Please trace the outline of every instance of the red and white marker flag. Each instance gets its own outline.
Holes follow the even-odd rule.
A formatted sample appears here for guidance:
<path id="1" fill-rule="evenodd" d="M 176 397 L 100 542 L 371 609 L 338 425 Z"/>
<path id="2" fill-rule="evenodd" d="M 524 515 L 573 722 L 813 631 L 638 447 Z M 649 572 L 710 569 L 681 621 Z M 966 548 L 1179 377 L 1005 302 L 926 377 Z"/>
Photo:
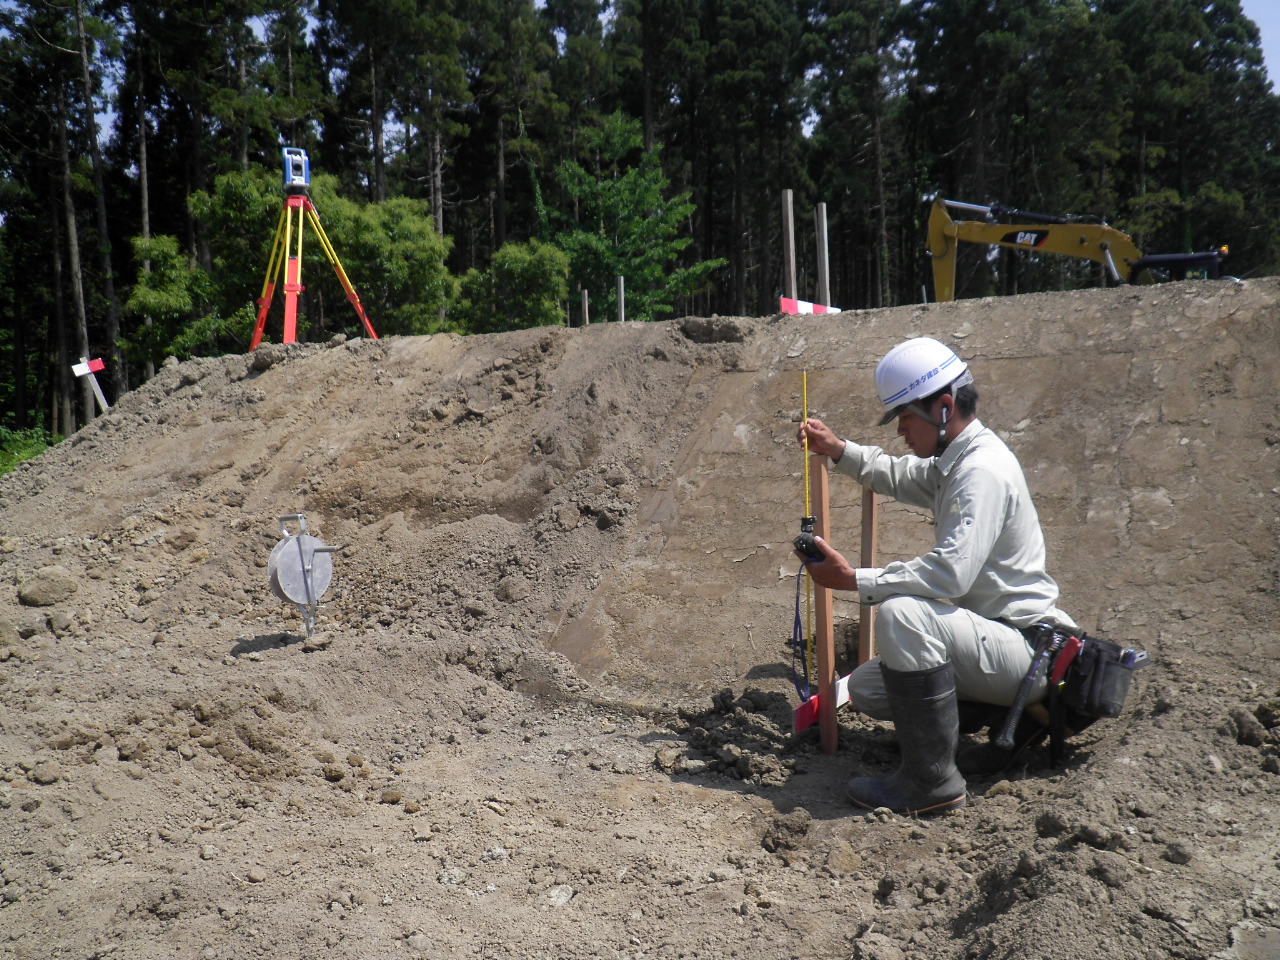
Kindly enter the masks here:
<path id="1" fill-rule="evenodd" d="M 80 363 L 72 365 L 72 371 L 78 378 L 87 376 L 99 407 L 100 412 L 104 412 L 110 408 L 98 382 L 95 373 L 105 371 L 105 362 L 99 358 L 90 360 L 86 357 L 81 357 Z"/>
<path id="2" fill-rule="evenodd" d="M 811 698 L 793 709 L 793 733 L 797 734 L 807 729 L 819 721 L 820 699 L 818 694 L 814 694 Z M 849 702 L 851 698 L 848 687 L 852 673 L 838 679 L 834 686 L 837 709 Z"/>
<path id="3" fill-rule="evenodd" d="M 785 297 L 780 297 L 780 312 L 792 315 L 801 315 L 835 313 L 841 312 L 841 308 L 832 306 L 823 305 Z"/>

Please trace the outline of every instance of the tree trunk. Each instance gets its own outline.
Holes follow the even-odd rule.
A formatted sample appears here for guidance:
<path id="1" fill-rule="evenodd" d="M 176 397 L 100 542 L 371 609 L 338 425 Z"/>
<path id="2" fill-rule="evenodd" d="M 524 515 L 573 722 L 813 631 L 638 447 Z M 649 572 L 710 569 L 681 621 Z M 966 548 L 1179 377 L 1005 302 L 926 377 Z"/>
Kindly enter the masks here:
<path id="1" fill-rule="evenodd" d="M 431 187 L 431 205 L 437 232 L 440 236 L 444 236 L 443 199 L 443 148 L 441 135 L 437 126 L 432 131 L 430 139 Z"/>
<path id="2" fill-rule="evenodd" d="M 248 123 L 240 120 L 238 134 L 238 149 L 240 170 L 247 172 L 249 168 L 249 128 Z M 242 102 L 248 85 L 244 46 L 242 42 L 238 54 L 238 69 L 239 91 Z"/>
<path id="3" fill-rule="evenodd" d="M 187 118 L 189 144 L 183 168 L 184 179 L 183 208 L 185 212 L 189 251 L 193 261 L 209 274 L 213 272 L 213 257 L 206 230 L 196 219 L 191 211 L 191 197 L 197 191 L 205 189 L 207 185 L 203 116 L 196 108 L 196 104 L 190 103 L 187 108 L 189 114 Z"/>
<path id="4" fill-rule="evenodd" d="M 287 95 L 289 100 L 291 114 L 288 126 L 289 139 L 287 143 L 296 145 L 298 141 L 297 135 L 298 125 L 298 118 L 292 113 L 296 108 L 294 101 L 295 93 L 293 51 L 292 38 L 287 38 L 285 44 Z"/>
<path id="5" fill-rule="evenodd" d="M 652 151 L 654 144 L 654 130 L 652 80 L 653 66 L 651 61 L 655 55 L 656 42 L 651 35 L 653 29 L 651 7 L 651 0 L 641 0 L 641 42 L 642 100 L 643 143 L 645 152 Z"/>
<path id="6" fill-rule="evenodd" d="M 119 307 L 114 284 L 111 246 L 106 208 L 102 158 L 98 140 L 97 122 L 94 111 L 87 39 L 84 28 L 82 0 L 76 0 L 75 13 L 80 50 L 82 82 L 84 94 L 85 128 L 89 138 L 93 179 L 96 197 L 96 213 L 100 267 L 107 310 L 107 333 L 111 380 L 114 396 L 119 397 L 128 390 L 128 381 L 119 345 Z"/>
<path id="7" fill-rule="evenodd" d="M 15 425 L 19 430 L 31 426 L 31 414 L 27 392 L 28 377 L 27 372 L 28 360 L 27 323 L 17 322 L 12 327 L 13 337 L 12 366 L 14 411 L 16 415 Z"/>
<path id="8" fill-rule="evenodd" d="M 141 214 L 141 232 L 145 241 L 151 238 L 150 226 L 149 179 L 147 144 L 148 126 L 146 111 L 145 92 L 141 89 L 142 73 L 140 64 L 139 75 L 138 112 L 139 120 L 139 179 Z M 148 350 L 144 363 L 144 373 L 147 380 L 155 375 L 154 361 L 150 352 L 150 341 L 148 337 Z M 149 259 L 142 262 L 141 269 L 143 275 L 149 274 L 151 270 L 151 263 Z M 153 326 L 153 318 L 148 314 L 144 319 L 144 325 L 149 328 Z"/>
<path id="9" fill-rule="evenodd" d="M 374 53 L 370 49 L 371 116 L 373 145 L 372 198 L 374 202 L 381 203 L 386 199 L 385 166 L 384 119 L 379 100 L 379 94 L 377 68 Z"/>
<path id="10" fill-rule="evenodd" d="M 888 199 L 886 195 L 881 117 L 878 110 L 874 122 L 874 142 L 876 169 L 878 217 L 877 222 L 879 255 L 877 259 L 877 306 L 883 307 L 889 304 L 889 240 L 887 220 Z"/>
<path id="11" fill-rule="evenodd" d="M 144 116 L 140 125 L 140 136 L 139 159 L 141 203 L 141 229 L 144 240 L 150 240 L 149 183 L 147 152 L 147 124 Z M 155 365 L 148 345 L 148 351 L 144 364 L 145 379 L 151 379 L 155 374 Z M 152 262 L 148 259 L 143 261 L 141 268 L 143 275 L 150 274 Z M 149 328 L 153 326 L 153 318 L 147 314 L 144 318 L 144 325 Z"/>
<path id="12" fill-rule="evenodd" d="M 55 337 L 54 368 L 51 379 L 53 387 L 54 400 L 51 409 L 50 434 L 67 436 L 74 431 L 72 388 L 67 330 L 67 320 L 63 285 L 62 254 L 62 231 L 54 175 L 50 171 L 50 181 L 51 259 L 53 286 Z"/>
<path id="13" fill-rule="evenodd" d="M 63 201 L 67 231 L 68 262 L 74 306 L 76 311 L 78 342 L 81 357 L 89 358 L 90 353 L 86 311 L 78 243 L 78 232 L 72 194 L 72 178 L 70 157 L 66 134 L 68 112 L 65 97 L 60 88 L 58 94 L 59 119 L 58 133 L 62 175 Z M 86 378 L 81 378 L 83 419 L 86 424 L 94 418 L 94 398 L 91 386 Z"/>
<path id="14" fill-rule="evenodd" d="M 494 218 L 494 253 L 506 243 L 506 201 L 505 190 L 506 182 L 505 139 L 504 124 L 499 117 L 497 132 L 497 176 Z"/>
<path id="15" fill-rule="evenodd" d="M 730 185 L 730 202 L 732 233 L 732 241 L 729 252 L 733 291 L 733 301 L 735 314 L 741 316 L 746 314 L 746 266 L 745 262 L 746 253 L 742 239 L 744 235 L 744 221 L 742 189 L 743 177 L 741 168 L 742 156 L 740 145 L 735 135 L 733 155 L 733 175 Z"/>

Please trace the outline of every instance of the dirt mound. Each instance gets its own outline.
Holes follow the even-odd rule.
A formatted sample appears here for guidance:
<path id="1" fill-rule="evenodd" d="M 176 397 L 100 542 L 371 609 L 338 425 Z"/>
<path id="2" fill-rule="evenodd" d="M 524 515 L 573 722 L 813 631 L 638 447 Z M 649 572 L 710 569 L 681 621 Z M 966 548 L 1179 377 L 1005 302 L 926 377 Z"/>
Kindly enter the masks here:
<path id="1" fill-rule="evenodd" d="M 694 318 L 663 324 L 267 346 L 252 354 L 173 363 L 85 430 L 0 481 L 0 763 L 0 956 L 246 959 L 250 957 L 717 958 L 1264 958 L 1280 953 L 1280 677 L 1276 641 L 1280 419 L 1275 406 L 1279 280 L 1027 296 L 805 318 Z M 1019 452 L 1040 509 L 1065 609 L 1089 629 L 1153 652 L 1127 717 L 1090 728 L 1055 771 L 1038 752 L 999 778 L 970 781 L 971 803 L 955 815 L 924 821 L 855 813 L 840 799 L 845 776 L 897 762 L 891 728 L 844 715 L 837 757 L 790 733 L 789 637 L 802 462 L 793 439 L 804 369 L 814 412 L 856 439 L 877 440 L 870 370 L 894 341 L 922 333 L 954 342 L 978 375 L 982 417 Z M 282 516 L 303 511 L 314 534 L 339 549 L 315 637 L 267 588 L 267 562 Z M 880 535 L 884 559 L 914 555 L 932 540 L 921 512 L 888 502 Z M 857 542 L 857 491 L 835 478 L 836 545 Z M 836 616 L 847 634 L 858 608 L 840 600 Z"/>

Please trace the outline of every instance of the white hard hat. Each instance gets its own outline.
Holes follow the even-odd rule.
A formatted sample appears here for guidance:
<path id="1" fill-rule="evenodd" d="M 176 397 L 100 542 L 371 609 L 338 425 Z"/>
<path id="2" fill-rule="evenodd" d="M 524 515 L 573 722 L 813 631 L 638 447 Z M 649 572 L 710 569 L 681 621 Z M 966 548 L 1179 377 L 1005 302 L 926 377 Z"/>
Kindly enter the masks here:
<path id="1" fill-rule="evenodd" d="M 959 387 L 974 381 L 965 363 L 949 348 L 935 339 L 920 336 L 900 343 L 885 355 L 876 368 L 875 377 L 877 391 L 885 410 L 879 425 L 887 424 L 896 417 L 903 407 L 915 401 L 934 394 L 953 384 Z"/>

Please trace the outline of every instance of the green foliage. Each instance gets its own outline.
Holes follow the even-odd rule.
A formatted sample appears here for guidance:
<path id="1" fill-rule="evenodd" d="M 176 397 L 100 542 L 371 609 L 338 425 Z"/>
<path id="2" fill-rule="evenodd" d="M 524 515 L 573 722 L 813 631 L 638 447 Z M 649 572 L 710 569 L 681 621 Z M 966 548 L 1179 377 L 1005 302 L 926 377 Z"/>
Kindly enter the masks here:
<path id="1" fill-rule="evenodd" d="M 157 364 L 170 354 L 183 358 L 241 351 L 248 346 L 253 327 L 253 307 L 245 303 L 224 313 L 215 308 L 219 291 L 218 276 L 208 274 L 192 265 L 178 246 L 178 238 L 162 235 L 158 237 L 132 239 L 134 260 L 141 264 L 150 263 L 150 270 L 142 269 L 124 304 L 124 315 L 135 321 L 132 334 L 122 339 L 125 355 L 133 360 L 143 358 Z M 202 205 L 210 199 L 201 197 Z"/>
<path id="2" fill-rule="evenodd" d="M 139 264 L 150 263 L 150 269 L 141 271 L 123 307 L 125 317 L 135 321 L 134 332 L 122 340 L 125 353 L 129 359 L 146 359 L 157 365 L 170 350 L 174 339 L 180 335 L 184 324 L 197 316 L 209 300 L 211 284 L 207 274 L 193 268 L 179 248 L 177 239 L 166 234 L 149 238 L 135 237 L 131 239 L 134 257 Z"/>
<path id="3" fill-rule="evenodd" d="M 230 352 L 243 352 L 249 344 L 257 313 L 251 305 L 244 305 L 226 317 L 213 313 L 198 317 L 186 325 L 170 343 L 167 348 L 168 352 L 182 359 L 198 356 L 214 356 Z"/>
<path id="4" fill-rule="evenodd" d="M 569 257 L 555 246 L 533 239 L 526 243 L 510 242 L 498 251 L 487 270 L 469 270 L 460 283 L 459 303 L 448 314 L 463 332 L 486 333 L 562 324 L 564 320 L 562 303 L 568 294 Z"/>
<path id="5" fill-rule="evenodd" d="M 1168 228 L 1177 221 L 1185 209 L 1185 202 L 1177 190 L 1172 187 L 1148 192 L 1141 196 L 1132 199 L 1128 204 L 1128 214 L 1119 225 L 1126 231 L 1136 237 L 1152 237 L 1167 232 Z"/>
<path id="6" fill-rule="evenodd" d="M 222 316 L 229 316 L 245 304 L 255 302 L 261 290 L 271 249 L 272 238 L 283 206 L 283 195 L 280 175 L 255 167 L 249 170 L 225 173 L 216 178 L 210 190 L 194 192 L 190 201 L 191 212 L 204 227 L 211 253 L 210 292 L 212 309 Z M 318 245 L 309 249 L 318 254 Z"/>
<path id="7" fill-rule="evenodd" d="M 290 0 L 268 13 L 267 42 L 271 51 L 262 66 L 262 89 L 270 92 L 273 113 L 278 135 L 283 137 L 285 144 L 307 148 L 314 148 L 313 122 L 321 115 L 325 102 L 323 79 L 315 46 L 307 41 L 310 27 L 315 17 L 315 0 Z"/>
<path id="8" fill-rule="evenodd" d="M 193 274 L 189 269 L 186 258 L 181 252 L 176 237 L 161 235 L 152 238 L 134 237 L 131 242 L 135 259 L 140 263 L 150 262 L 150 270 L 142 273 L 123 307 L 127 314 L 137 317 L 149 317 L 161 319 L 176 318 L 188 314 L 195 308 L 197 297 L 193 290 Z"/>
<path id="9" fill-rule="evenodd" d="M 394 197 L 381 203 L 359 204 L 337 194 L 337 178 L 322 175 L 313 177 L 312 193 L 319 217 L 337 255 L 379 335 L 432 333 L 443 328 L 441 318 L 454 295 L 455 283 L 445 265 L 451 241 L 437 234 L 427 202 L 407 197 Z M 305 282 L 310 286 L 321 279 L 327 292 L 326 318 L 341 316 L 342 329 L 360 330 L 359 325 L 331 268 L 321 259 L 321 247 L 309 231 L 307 238 L 309 257 Z"/>
<path id="10" fill-rule="evenodd" d="M 177 239 L 164 234 L 150 238 L 132 237 L 134 257 L 139 264 L 150 262 L 150 270 L 141 270 L 124 306 L 124 315 L 136 321 L 132 335 L 122 340 L 125 353 L 130 359 L 145 358 L 156 364 L 168 354 L 184 359 L 196 356 L 239 352 L 247 349 L 256 317 L 254 305 L 244 302 L 223 313 L 213 305 L 219 300 L 218 277 L 193 266 L 179 249 Z M 222 301 L 233 302 L 233 294 L 224 290 L 221 295 Z"/>
<path id="11" fill-rule="evenodd" d="M 1231 273 L 1252 274 L 1264 265 L 1274 271 L 1280 252 L 1280 242 L 1273 227 L 1278 166 L 1274 148 L 1280 128 L 1280 106 L 1262 68 L 1257 26 L 1244 16 L 1237 0 L 1204 5 L 1153 0 L 1102 0 L 1096 18 L 1108 34 L 1127 71 L 1127 82 L 1117 94 L 1131 105 L 1132 119 L 1124 130 L 1118 168 L 1122 181 L 1117 222 L 1126 225 L 1144 250 L 1155 253 L 1200 250 L 1230 242 L 1234 252 Z"/>
<path id="12" fill-rule="evenodd" d="M 598 158 L 597 172 L 593 174 L 576 162 L 565 161 L 557 174 L 577 213 L 576 222 L 557 237 L 557 245 L 569 255 L 571 279 L 576 287 L 588 290 L 598 315 L 616 315 L 616 277 L 624 276 L 628 319 L 647 321 L 669 316 L 677 297 L 697 291 L 724 261 L 716 258 L 680 268 L 676 260 L 692 241 L 682 227 L 694 208 L 687 193 L 666 197 L 669 187 L 656 150 L 641 151 L 641 123 L 616 112 L 585 134 L 589 151 Z M 561 212 L 562 220 L 572 220 L 567 212 Z"/>
<path id="13" fill-rule="evenodd" d="M 61 441 L 62 437 L 51 435 L 42 428 L 32 428 L 17 430 L 0 427 L 0 476 L 10 472 L 20 463 L 38 455 L 51 446 Z"/>

